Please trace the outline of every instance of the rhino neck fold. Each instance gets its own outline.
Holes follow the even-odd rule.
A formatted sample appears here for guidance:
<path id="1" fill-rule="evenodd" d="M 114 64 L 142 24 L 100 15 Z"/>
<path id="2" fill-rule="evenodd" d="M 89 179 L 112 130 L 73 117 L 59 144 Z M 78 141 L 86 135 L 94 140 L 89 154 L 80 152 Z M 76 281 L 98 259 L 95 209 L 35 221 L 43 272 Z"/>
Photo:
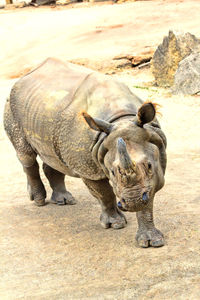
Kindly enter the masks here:
<path id="1" fill-rule="evenodd" d="M 104 145 L 104 141 L 107 136 L 108 135 L 103 132 L 98 132 L 95 137 L 94 143 L 92 145 L 90 149 L 92 153 L 92 157 L 96 164 L 100 166 L 107 177 L 109 177 L 109 172 L 104 163 L 104 158 L 108 150 Z M 134 113 L 128 113 L 122 115 L 116 114 L 116 115 L 111 117 L 110 120 L 107 120 L 111 123 L 113 123 L 123 118 L 131 117 L 135 117 L 137 115 Z"/>

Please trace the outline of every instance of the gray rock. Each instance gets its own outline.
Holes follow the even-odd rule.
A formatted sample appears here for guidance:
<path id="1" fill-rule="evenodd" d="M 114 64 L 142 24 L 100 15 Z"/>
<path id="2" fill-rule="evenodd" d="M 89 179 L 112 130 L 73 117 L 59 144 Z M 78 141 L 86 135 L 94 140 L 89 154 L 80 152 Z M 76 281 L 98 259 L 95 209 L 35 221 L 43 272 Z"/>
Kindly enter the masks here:
<path id="1" fill-rule="evenodd" d="M 55 0 L 32 0 L 31 3 L 32 5 L 37 6 L 44 5 L 48 4 L 55 3 Z"/>
<path id="2" fill-rule="evenodd" d="M 176 95 L 180 93 L 186 95 L 192 95 L 197 93 L 200 92 L 200 53 L 192 53 L 180 62 L 175 77 L 173 91 Z"/>
<path id="3" fill-rule="evenodd" d="M 159 86 L 166 87 L 173 86 L 174 82 L 174 76 L 177 69 L 180 61 L 192 53 L 196 49 L 200 48 L 200 40 L 193 35 L 189 33 L 184 33 L 169 31 L 169 35 L 166 37 L 164 37 L 162 44 L 159 45 L 153 56 L 151 63 L 151 69 L 155 79 L 155 83 Z"/>

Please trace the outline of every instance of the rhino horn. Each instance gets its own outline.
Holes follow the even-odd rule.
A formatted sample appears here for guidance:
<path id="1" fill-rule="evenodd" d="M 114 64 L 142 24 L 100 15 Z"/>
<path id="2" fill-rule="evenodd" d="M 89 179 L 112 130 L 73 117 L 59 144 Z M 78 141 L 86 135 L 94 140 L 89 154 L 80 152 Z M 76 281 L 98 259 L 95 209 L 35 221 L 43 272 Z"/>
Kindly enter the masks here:
<path id="1" fill-rule="evenodd" d="M 154 118 L 156 113 L 156 109 L 155 107 L 156 105 L 150 102 L 146 103 L 144 103 L 139 109 L 137 115 L 137 120 L 136 122 L 138 126 L 143 127 L 143 125 L 152 121 L 153 121 Z"/>
<path id="2" fill-rule="evenodd" d="M 82 116 L 83 116 L 87 123 L 90 127 L 91 128 L 97 131 L 106 132 L 104 133 L 109 134 L 111 131 L 113 127 L 114 126 L 110 123 L 106 121 L 100 119 L 94 118 L 91 117 L 88 113 L 84 112 L 82 112 Z"/>
<path id="3" fill-rule="evenodd" d="M 128 170 L 133 169 L 131 170 L 135 170 L 135 163 L 133 163 L 129 155 L 127 150 L 125 141 L 121 138 L 118 138 L 117 143 L 117 149 L 119 156 L 120 163 L 123 169 Z"/>

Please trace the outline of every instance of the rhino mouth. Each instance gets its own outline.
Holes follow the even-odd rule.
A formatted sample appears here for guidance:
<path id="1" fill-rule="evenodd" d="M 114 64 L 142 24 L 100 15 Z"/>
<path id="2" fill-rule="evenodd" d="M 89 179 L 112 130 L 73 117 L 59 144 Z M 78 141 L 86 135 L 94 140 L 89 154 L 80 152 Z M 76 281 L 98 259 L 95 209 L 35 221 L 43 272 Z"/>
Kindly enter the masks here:
<path id="1" fill-rule="evenodd" d="M 126 202 L 124 198 L 123 198 L 119 201 L 118 201 L 117 205 L 120 210 L 124 211 L 128 211 L 126 208 Z"/>
<path id="2" fill-rule="evenodd" d="M 117 203 L 118 208 L 123 211 L 138 211 L 142 210 L 148 203 L 149 201 L 149 193 L 145 191 L 139 199 L 129 199 L 121 198 Z"/>

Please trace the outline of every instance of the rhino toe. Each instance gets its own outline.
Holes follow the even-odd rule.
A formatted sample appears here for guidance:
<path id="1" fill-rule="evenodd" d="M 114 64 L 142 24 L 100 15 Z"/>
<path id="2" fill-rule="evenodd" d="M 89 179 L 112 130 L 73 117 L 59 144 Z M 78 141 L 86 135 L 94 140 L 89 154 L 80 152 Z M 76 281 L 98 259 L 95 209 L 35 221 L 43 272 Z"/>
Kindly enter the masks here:
<path id="1" fill-rule="evenodd" d="M 124 228 L 127 222 L 126 218 L 125 217 L 121 212 L 117 210 L 116 212 L 111 214 L 104 212 L 101 214 L 100 219 L 100 220 L 102 227 L 106 229 L 111 227 L 115 229 L 119 229 Z"/>
<path id="2" fill-rule="evenodd" d="M 55 192 L 55 190 L 52 194 L 51 198 L 51 202 L 58 205 L 72 205 L 76 204 L 76 201 L 70 192 Z"/>
<path id="3" fill-rule="evenodd" d="M 34 199 L 34 204 L 37 206 L 44 206 L 45 204 L 45 199 Z"/>
<path id="4" fill-rule="evenodd" d="M 145 248 L 152 246 L 153 247 L 160 247 L 164 245 L 164 239 L 163 235 L 158 229 L 154 228 L 154 229 L 141 232 L 139 230 L 136 236 L 136 239 L 139 246 Z"/>

